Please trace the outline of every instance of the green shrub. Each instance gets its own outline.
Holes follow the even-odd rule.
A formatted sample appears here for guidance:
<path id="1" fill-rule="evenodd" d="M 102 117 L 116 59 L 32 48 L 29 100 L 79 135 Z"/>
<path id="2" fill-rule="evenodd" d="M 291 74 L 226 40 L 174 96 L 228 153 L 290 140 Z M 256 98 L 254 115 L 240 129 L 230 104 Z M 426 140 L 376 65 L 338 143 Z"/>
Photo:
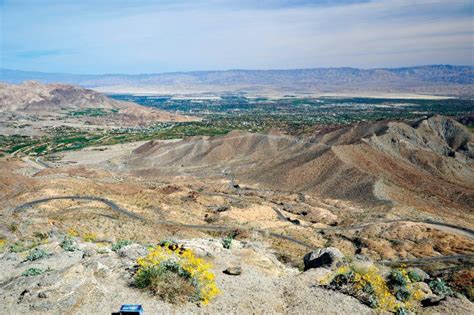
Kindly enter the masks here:
<path id="1" fill-rule="evenodd" d="M 10 246 L 10 251 L 14 253 L 18 253 L 26 251 L 28 248 L 23 245 L 24 244 L 19 243 L 15 243 L 11 245 Z"/>
<path id="2" fill-rule="evenodd" d="M 159 246 L 163 247 L 174 246 L 176 245 L 177 247 L 178 243 L 176 241 L 172 240 L 163 240 L 159 242 Z M 150 245 L 153 248 L 156 246 Z"/>
<path id="3" fill-rule="evenodd" d="M 44 271 L 38 268 L 30 268 L 28 269 L 22 273 L 22 276 L 34 276 L 41 275 L 43 272 Z"/>
<path id="4" fill-rule="evenodd" d="M 33 261 L 49 256 L 49 254 L 44 250 L 39 248 L 35 248 L 31 250 L 30 251 L 25 259 L 28 261 Z"/>
<path id="5" fill-rule="evenodd" d="M 407 272 L 409 279 L 413 282 L 418 282 L 422 281 L 422 279 L 421 275 L 420 275 L 414 270 L 410 270 Z"/>
<path id="6" fill-rule="evenodd" d="M 452 289 L 441 279 L 437 278 L 431 281 L 430 280 L 429 286 L 434 294 L 442 296 L 448 296 L 453 294 L 453 293 Z"/>
<path id="7" fill-rule="evenodd" d="M 407 280 L 403 274 L 400 270 L 394 270 L 390 273 L 389 278 L 389 280 L 392 285 L 395 286 L 404 286 L 407 284 Z"/>
<path id="8" fill-rule="evenodd" d="M 63 240 L 60 244 L 60 247 L 64 249 L 65 251 L 69 251 L 72 252 L 78 250 L 78 248 L 76 243 L 73 238 L 69 236 L 65 236 Z"/>
<path id="9" fill-rule="evenodd" d="M 411 294 L 409 290 L 405 287 L 402 286 L 395 289 L 395 295 L 397 299 L 398 300 L 404 302 L 409 300 L 411 296 Z"/>
<path id="10" fill-rule="evenodd" d="M 11 223 L 13 224 L 10 224 L 8 228 L 10 232 L 14 232 L 13 233 L 17 231 L 18 229 L 18 225 L 15 223 Z"/>
<path id="11" fill-rule="evenodd" d="M 232 242 L 234 238 L 234 237 L 230 235 L 226 237 L 222 240 L 223 247 L 226 249 L 230 249 L 232 244 Z"/>
<path id="12" fill-rule="evenodd" d="M 132 241 L 128 240 L 120 240 L 112 245 L 111 250 L 116 252 L 120 250 L 122 248 L 128 245 L 132 244 Z"/>
<path id="13" fill-rule="evenodd" d="M 400 307 L 396 309 L 395 314 L 398 315 L 408 315 L 410 314 L 408 310 L 407 309 L 403 307 Z"/>
<path id="14" fill-rule="evenodd" d="M 371 295 L 368 299 L 368 303 L 369 307 L 374 308 L 378 308 L 379 306 L 379 304 L 377 298 L 375 296 Z"/>
<path id="15" fill-rule="evenodd" d="M 35 232 L 34 235 L 35 238 L 37 238 L 41 240 L 45 240 L 49 238 L 49 237 L 48 233 L 44 232 Z"/>
<path id="16" fill-rule="evenodd" d="M 374 293 L 374 288 L 372 284 L 370 283 L 366 283 L 363 287 L 362 291 L 368 294 L 370 294 Z"/>
<path id="17" fill-rule="evenodd" d="M 352 281 L 354 277 L 354 273 L 351 269 L 349 272 L 341 273 L 336 275 L 331 282 L 331 285 L 335 286 L 336 288 L 340 288 L 347 285 L 352 282 Z"/>

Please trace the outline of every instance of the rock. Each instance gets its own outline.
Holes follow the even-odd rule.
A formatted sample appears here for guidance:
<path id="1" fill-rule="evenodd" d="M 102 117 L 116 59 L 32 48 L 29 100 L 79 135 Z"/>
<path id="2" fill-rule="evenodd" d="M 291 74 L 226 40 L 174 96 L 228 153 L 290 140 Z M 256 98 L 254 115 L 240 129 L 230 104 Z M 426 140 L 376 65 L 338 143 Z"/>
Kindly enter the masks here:
<path id="1" fill-rule="evenodd" d="M 83 250 L 83 256 L 81 257 L 85 258 L 87 257 L 91 257 L 95 255 L 96 255 L 96 250 L 89 248 L 87 248 Z"/>
<path id="2" fill-rule="evenodd" d="M 219 220 L 220 218 L 219 214 L 217 213 L 213 214 L 205 214 L 204 220 L 208 223 L 213 223 Z"/>
<path id="3" fill-rule="evenodd" d="M 431 295 L 432 293 L 432 291 L 428 284 L 424 282 L 419 282 L 415 284 L 416 288 L 420 289 L 421 291 L 427 295 Z"/>
<path id="4" fill-rule="evenodd" d="M 362 262 L 372 262 L 372 261 L 368 256 L 361 254 L 357 254 L 355 255 L 354 256 L 354 260 L 356 260 Z"/>
<path id="5" fill-rule="evenodd" d="M 229 210 L 229 206 L 227 205 L 219 205 L 211 207 L 212 210 L 216 212 L 224 212 L 228 210 Z"/>
<path id="6" fill-rule="evenodd" d="M 239 266 L 231 266 L 224 270 L 223 273 L 230 275 L 240 275 L 242 272 L 242 268 Z"/>
<path id="7" fill-rule="evenodd" d="M 289 219 L 287 220 L 293 224 L 298 225 L 302 224 L 301 223 L 300 220 L 296 219 L 287 218 Z"/>
<path id="8" fill-rule="evenodd" d="M 306 272 L 305 275 L 307 274 L 314 280 L 319 284 L 326 284 L 324 283 L 329 281 L 327 280 L 331 279 L 331 276 L 329 276 L 333 273 L 330 269 L 324 268 L 318 268 L 316 269 L 311 269 Z"/>
<path id="9" fill-rule="evenodd" d="M 439 296 L 432 294 L 422 300 L 421 303 L 423 307 L 435 306 L 440 304 L 442 301 L 446 299 L 446 296 Z"/>
<path id="10" fill-rule="evenodd" d="M 48 296 L 45 292 L 42 292 L 38 293 L 38 298 L 48 298 Z"/>
<path id="11" fill-rule="evenodd" d="M 103 264 L 99 262 L 95 262 L 90 265 L 90 266 L 96 276 L 104 278 L 108 276 L 109 275 L 111 271 L 110 268 Z"/>
<path id="12" fill-rule="evenodd" d="M 148 253 L 147 249 L 142 246 L 138 244 L 132 244 L 123 247 L 117 252 L 120 257 L 126 258 L 134 261 L 141 257 L 146 256 Z"/>
<path id="13" fill-rule="evenodd" d="M 354 261 L 352 264 L 353 267 L 355 271 L 361 273 L 361 274 L 365 274 L 369 272 L 373 267 L 374 269 L 374 265 L 372 261 Z"/>
<path id="14" fill-rule="evenodd" d="M 331 247 L 324 248 L 318 249 L 308 253 L 304 257 L 304 271 L 308 270 L 312 268 L 318 268 L 325 267 L 323 268 L 333 269 L 341 265 L 344 258 L 344 255 L 337 248 Z"/>

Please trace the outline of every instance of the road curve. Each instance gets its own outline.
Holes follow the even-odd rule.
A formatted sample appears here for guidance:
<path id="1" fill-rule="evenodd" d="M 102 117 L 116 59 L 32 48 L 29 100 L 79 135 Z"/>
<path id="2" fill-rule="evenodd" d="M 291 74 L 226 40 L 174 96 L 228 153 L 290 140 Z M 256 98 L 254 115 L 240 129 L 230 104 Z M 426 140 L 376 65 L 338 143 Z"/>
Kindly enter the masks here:
<path id="1" fill-rule="evenodd" d="M 139 215 L 122 208 L 112 201 L 102 197 L 72 195 L 74 196 L 66 196 L 50 197 L 31 201 L 18 206 L 13 209 L 13 213 L 18 213 L 26 209 L 35 205 L 48 202 L 54 200 L 79 200 L 96 201 L 104 203 L 114 211 L 134 219 L 149 223 L 207 231 L 224 231 L 247 230 L 257 232 L 263 235 L 286 240 L 302 246 L 312 250 L 315 249 L 312 245 L 286 235 L 260 229 L 242 228 L 227 226 L 220 226 L 198 225 L 184 224 L 172 221 L 161 221 L 151 222 L 145 218 Z M 446 228 L 459 231 L 464 235 L 474 239 L 474 231 L 468 228 L 455 226 L 451 224 L 427 220 L 423 221 L 409 220 L 400 219 L 398 220 L 390 220 L 367 223 L 355 226 L 345 227 L 336 227 L 316 229 L 317 230 L 353 230 L 376 224 L 399 222 L 407 222 L 420 223 L 443 229 Z M 474 259 L 474 254 L 458 255 L 429 257 L 409 260 L 386 261 L 382 260 L 376 262 L 388 265 L 396 265 L 412 263 L 437 262 L 442 262 L 463 259 Z"/>
<path id="2" fill-rule="evenodd" d="M 458 226 L 453 224 L 447 223 L 431 220 L 424 220 L 402 219 L 395 219 L 391 220 L 381 220 L 370 222 L 365 223 L 358 225 L 343 227 L 314 228 L 313 229 L 317 231 L 343 231 L 356 230 L 364 228 L 373 225 L 391 223 L 402 222 L 422 224 L 432 228 L 456 234 L 461 235 L 474 240 L 474 230 L 466 227 Z M 300 225 L 299 224 L 284 215 L 280 210 L 273 206 L 273 209 L 277 215 L 279 220 L 291 222 L 296 225 Z M 310 228 L 310 226 L 305 226 Z"/>

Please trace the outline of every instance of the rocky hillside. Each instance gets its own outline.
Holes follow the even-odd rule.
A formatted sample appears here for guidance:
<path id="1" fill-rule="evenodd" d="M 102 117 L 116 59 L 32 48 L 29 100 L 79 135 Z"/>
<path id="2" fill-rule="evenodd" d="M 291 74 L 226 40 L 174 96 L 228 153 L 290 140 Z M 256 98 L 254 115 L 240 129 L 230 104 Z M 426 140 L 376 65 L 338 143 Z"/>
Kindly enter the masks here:
<path id="1" fill-rule="evenodd" d="M 141 123 L 148 121 L 183 121 L 192 120 L 191 118 L 162 111 L 150 109 L 133 103 L 123 102 L 114 100 L 92 90 L 82 88 L 75 86 L 63 84 L 44 84 L 34 81 L 30 81 L 18 85 L 0 84 L 0 112 L 20 113 L 29 114 L 64 114 L 71 113 L 80 114 L 84 111 L 90 111 L 92 115 L 97 117 L 106 114 L 112 116 L 116 116 L 117 121 L 122 119 L 124 123 L 132 122 Z"/>
<path id="2" fill-rule="evenodd" d="M 220 314 L 224 312 L 305 314 L 324 313 L 339 314 L 353 312 L 360 314 L 374 314 L 375 310 L 384 312 L 402 308 L 424 312 L 468 314 L 472 304 L 464 297 L 451 298 L 450 287 L 443 292 L 435 284 L 445 284 L 416 268 L 410 268 L 402 274 L 397 270 L 375 265 L 372 261 L 360 256 L 349 264 L 337 248 L 325 248 L 308 253 L 304 258 L 306 272 L 281 264 L 269 249 L 259 242 L 233 241 L 230 248 L 224 248 L 219 239 L 195 239 L 179 241 L 181 248 L 189 249 L 203 261 L 211 263 L 211 271 L 215 278 L 218 295 L 207 305 L 197 305 L 191 301 L 184 303 L 176 303 L 180 291 L 170 283 L 162 283 L 168 290 L 173 290 L 175 299 L 165 302 L 159 295 L 160 291 L 153 294 L 137 287 L 136 282 L 139 259 L 148 255 L 151 248 L 138 243 L 120 242 L 109 245 L 92 240 L 84 241 L 79 238 L 61 235 L 59 230 L 44 236 L 43 243 L 30 249 L 22 248 L 16 243 L 0 254 L 2 266 L 0 293 L 3 311 L 8 314 L 25 313 L 45 314 L 56 313 L 81 314 L 104 314 L 118 311 L 122 304 L 141 304 L 147 313 L 185 313 Z M 383 283 L 400 274 L 404 283 L 401 288 L 395 287 L 389 291 Z M 362 283 L 349 273 L 366 278 L 373 292 L 359 289 Z M 403 289 L 408 295 L 408 299 L 400 298 L 398 292 Z M 347 277 L 344 283 L 340 283 L 341 277 Z"/>
<path id="3" fill-rule="evenodd" d="M 389 122 L 361 123 L 304 139 L 274 134 L 253 134 L 245 132 L 233 132 L 223 137 L 189 139 L 178 142 L 149 142 L 140 147 L 118 164 L 124 169 L 150 176 L 197 174 L 201 176 L 233 177 L 244 184 L 284 191 L 310 193 L 339 199 L 352 200 L 369 206 L 389 202 L 423 209 L 429 212 L 441 208 L 452 209 L 451 215 L 462 215 L 463 211 L 474 208 L 474 180 L 473 135 L 462 125 L 447 117 L 435 116 L 430 118 L 409 122 Z"/>

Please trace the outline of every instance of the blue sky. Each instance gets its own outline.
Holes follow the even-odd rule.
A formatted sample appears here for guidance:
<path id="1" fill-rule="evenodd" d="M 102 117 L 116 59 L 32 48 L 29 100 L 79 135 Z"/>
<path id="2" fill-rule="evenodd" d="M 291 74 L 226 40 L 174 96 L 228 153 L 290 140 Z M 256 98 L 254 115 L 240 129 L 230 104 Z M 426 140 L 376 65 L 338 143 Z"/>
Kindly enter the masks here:
<path id="1" fill-rule="evenodd" d="M 204 70 L 245 69 L 276 69 L 347 66 L 365 68 L 406 66 L 429 64 L 474 64 L 474 44 L 473 0 L 465 0 L 240 0 L 51 0 L 0 0 L 0 21 L 1 67 L 15 69 L 50 72 L 89 73 L 141 73 Z"/>

